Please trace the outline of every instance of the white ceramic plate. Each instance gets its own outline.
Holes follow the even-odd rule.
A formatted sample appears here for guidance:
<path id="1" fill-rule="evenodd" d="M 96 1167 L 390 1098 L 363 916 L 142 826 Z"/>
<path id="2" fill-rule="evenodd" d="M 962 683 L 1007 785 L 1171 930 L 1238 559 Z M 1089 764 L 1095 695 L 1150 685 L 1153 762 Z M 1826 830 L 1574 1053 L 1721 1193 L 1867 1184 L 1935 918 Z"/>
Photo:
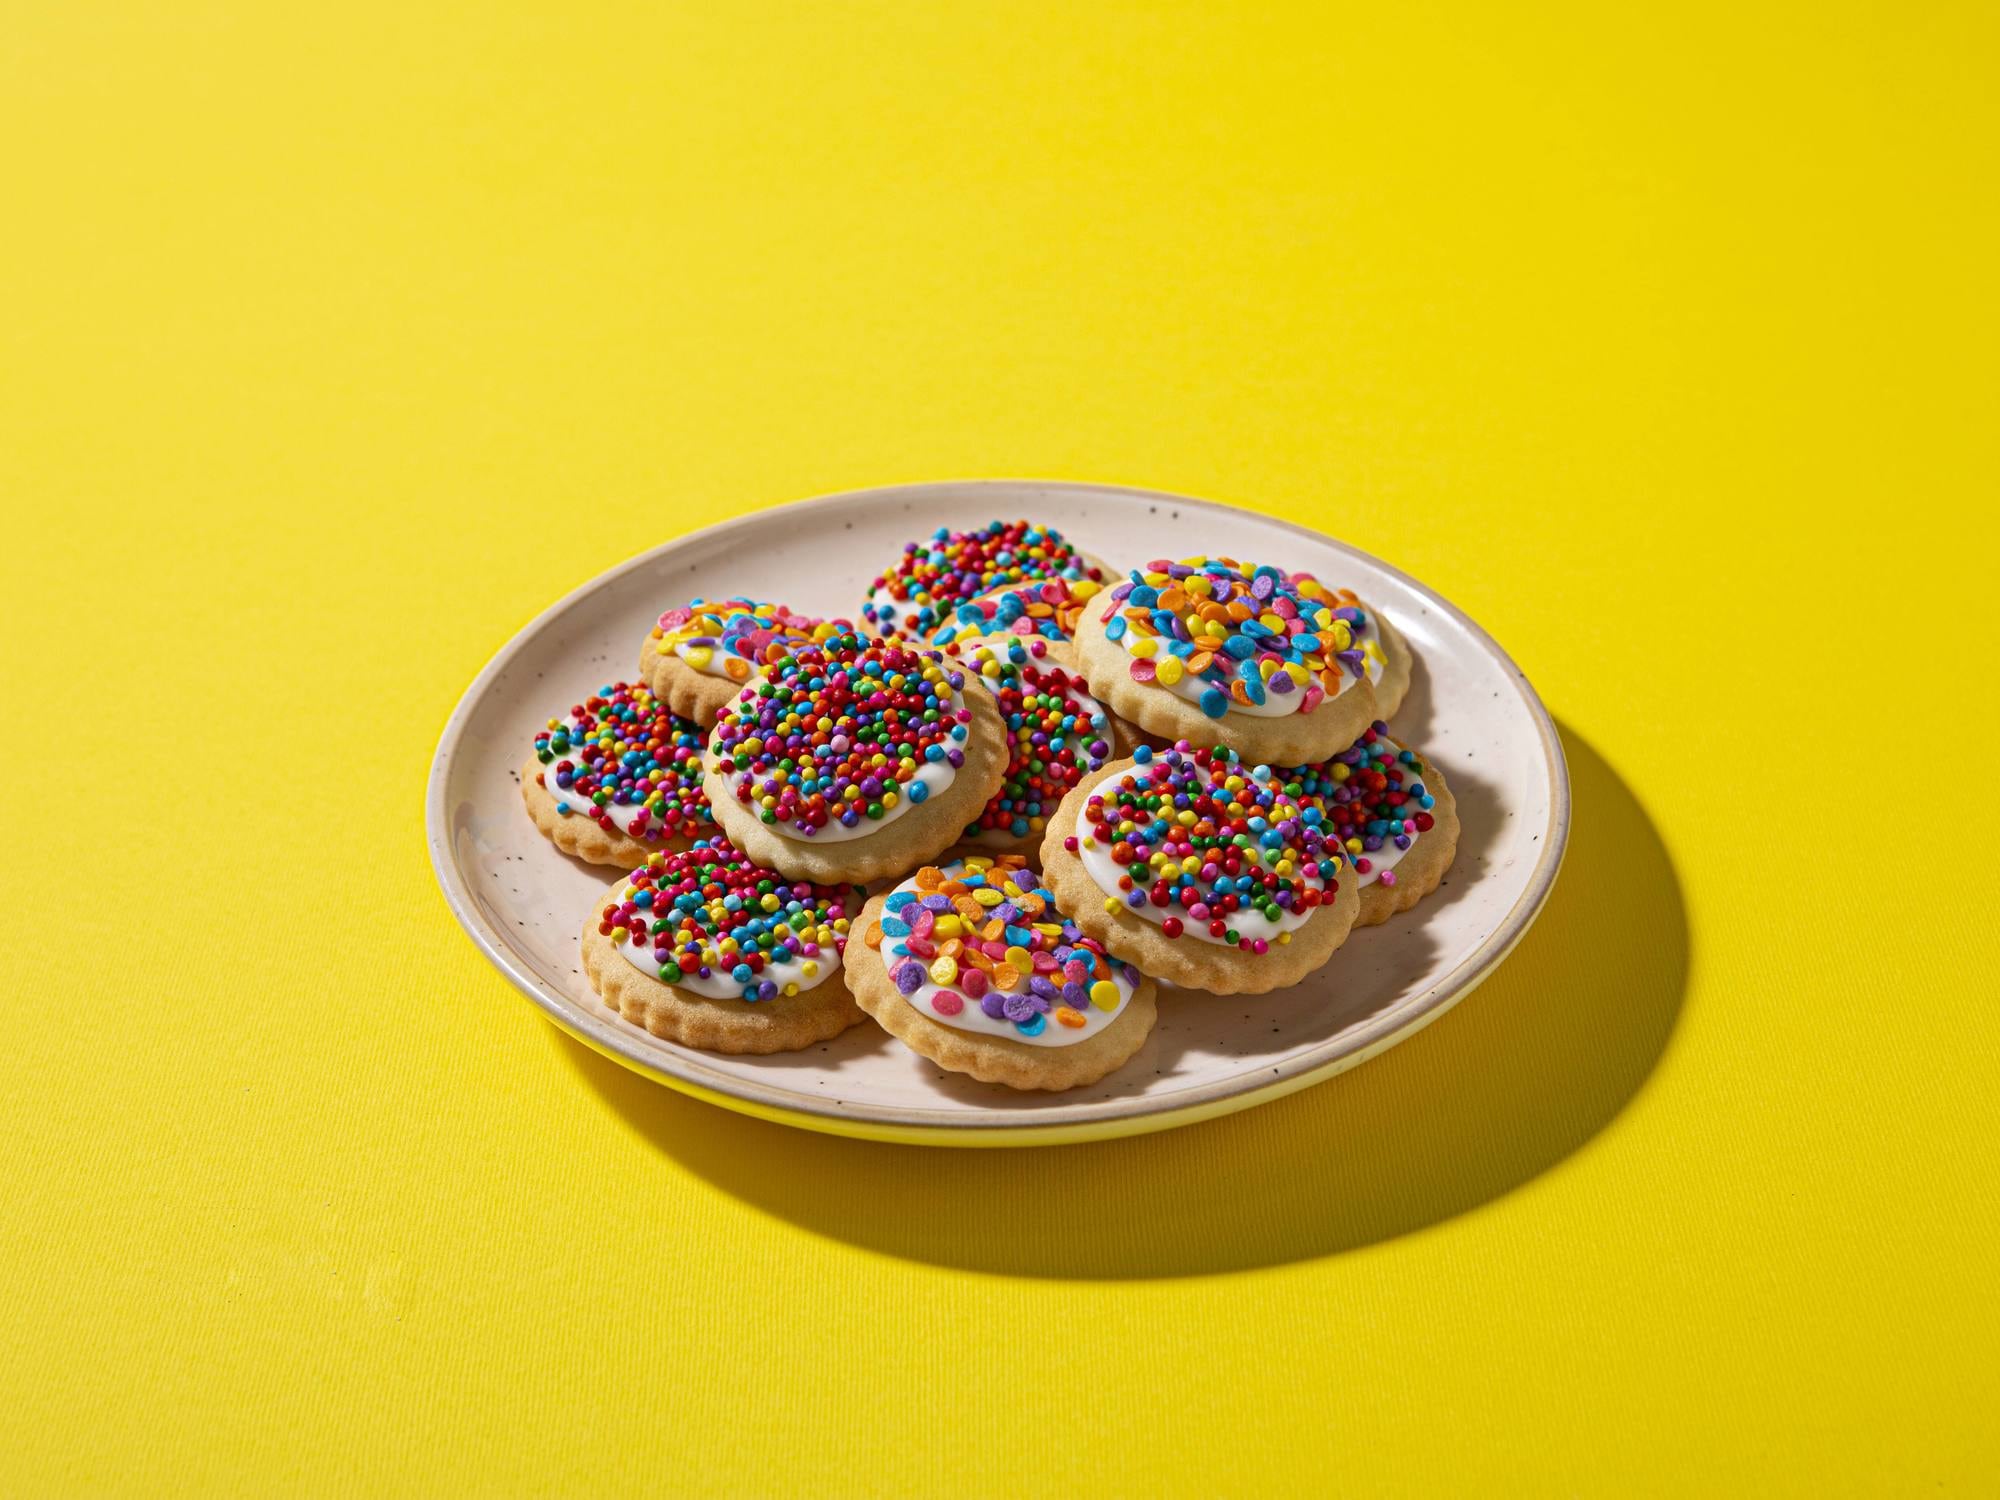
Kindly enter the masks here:
<path id="1" fill-rule="evenodd" d="M 972 1145 L 1052 1143 L 1156 1130 L 1247 1107 L 1329 1077 L 1381 1051 L 1443 1013 L 1505 957 L 1538 914 L 1559 868 L 1570 814 L 1567 775 L 1557 734 L 1533 689 L 1495 641 L 1439 595 L 1365 553 L 1280 519 L 1170 495 L 1105 486 L 1029 481 L 966 481 L 869 490 L 776 507 L 669 542 L 599 577 L 549 608 L 498 653 L 467 690 L 444 730 L 428 785 L 427 824 L 433 862 L 451 910 L 497 967 L 569 1033 L 637 1072 L 721 1105 L 808 1128 L 875 1138 Z M 1396 621 L 1419 659 L 1412 690 L 1391 729 L 1443 766 L 1464 823 L 1457 861 L 1441 890 L 1383 927 L 1357 930 L 1326 968 L 1296 988 L 1263 997 L 1222 998 L 1164 989 L 1154 1033 L 1132 1062 L 1097 1085 L 1057 1095 L 1027 1095 L 942 1072 L 869 1023 L 801 1054 L 734 1059 L 660 1041 L 601 1006 L 579 969 L 578 936 L 584 915 L 614 875 L 559 854 L 526 818 L 516 779 L 536 729 L 603 684 L 633 676 L 641 641 L 658 612 L 691 596 L 750 595 L 818 614 L 857 617 L 866 588 L 913 537 L 1021 517 L 1047 523 L 1114 567 L 1211 551 L 1278 563 L 1353 589 Z"/>

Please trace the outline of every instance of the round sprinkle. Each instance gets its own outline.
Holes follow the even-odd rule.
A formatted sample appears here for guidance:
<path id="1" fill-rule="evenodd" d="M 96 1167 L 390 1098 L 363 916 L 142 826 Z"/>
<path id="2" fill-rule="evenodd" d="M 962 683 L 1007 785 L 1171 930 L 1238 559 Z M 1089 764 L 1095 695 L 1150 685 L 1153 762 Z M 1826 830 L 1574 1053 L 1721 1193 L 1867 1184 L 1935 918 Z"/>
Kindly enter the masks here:
<path id="1" fill-rule="evenodd" d="M 1267 933 L 1286 941 L 1283 924 L 1332 899 L 1345 861 L 1340 845 L 1326 834 L 1324 811 L 1266 766 L 1250 767 L 1228 749 L 1195 749 L 1183 741 L 1099 787 L 1087 800 L 1079 823 L 1079 847 L 1107 852 L 1118 872 L 1105 909 L 1153 912 L 1165 937 L 1176 938 L 1194 924 L 1211 939 L 1258 955 L 1268 950 Z"/>
<path id="2" fill-rule="evenodd" d="M 701 788 L 701 749 L 705 732 L 691 721 L 672 714 L 646 687 L 620 682 L 602 688 L 561 718 L 551 719 L 533 743 L 543 785 L 564 815 L 587 815 L 607 830 L 654 842 L 673 837 L 694 839 L 714 832 L 713 818 Z"/>
<path id="3" fill-rule="evenodd" d="M 851 830 L 895 816 L 905 803 L 918 804 L 962 766 L 970 716 L 962 697 L 964 673 L 937 653 L 870 641 L 848 632 L 786 656 L 766 668 L 764 676 L 725 706 L 710 736 L 709 749 L 739 802 L 788 834 L 808 839 L 833 824 Z"/>

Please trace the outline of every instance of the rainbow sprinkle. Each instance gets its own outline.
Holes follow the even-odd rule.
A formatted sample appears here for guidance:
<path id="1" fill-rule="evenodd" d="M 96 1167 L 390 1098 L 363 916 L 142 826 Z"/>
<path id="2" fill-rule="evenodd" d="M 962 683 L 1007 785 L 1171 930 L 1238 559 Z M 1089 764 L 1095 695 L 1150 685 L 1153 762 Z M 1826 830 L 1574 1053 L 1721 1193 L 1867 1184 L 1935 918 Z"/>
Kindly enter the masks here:
<path id="1" fill-rule="evenodd" d="M 1435 797 L 1424 787 L 1424 760 L 1389 738 L 1387 725 L 1379 721 L 1348 750 L 1324 763 L 1282 769 L 1277 773 L 1301 803 L 1318 807 L 1324 813 L 1326 835 L 1345 849 L 1362 885 L 1378 878 L 1385 886 L 1396 884 L 1394 868 L 1379 868 L 1375 859 L 1386 846 L 1396 851 L 1387 864 L 1408 850 L 1420 835 L 1434 828 Z"/>
<path id="2" fill-rule="evenodd" d="M 1386 661 L 1357 597 L 1350 591 L 1330 591 L 1310 575 L 1198 555 L 1180 562 L 1154 561 L 1111 589 L 1105 634 L 1131 654 L 1130 675 L 1136 682 L 1161 684 L 1197 701 L 1207 717 L 1220 719 L 1234 706 L 1261 708 L 1275 698 L 1274 711 L 1309 712 L 1327 697 L 1336 696 L 1350 678 L 1379 677 Z"/>
<path id="3" fill-rule="evenodd" d="M 682 659 L 696 670 L 741 682 L 797 647 L 816 643 L 854 628 L 851 622 L 795 614 L 784 605 L 737 598 L 714 601 L 696 600 L 662 614 L 650 634 L 657 653 Z"/>
<path id="4" fill-rule="evenodd" d="M 812 987 L 839 965 L 851 920 L 866 894 L 860 886 L 832 887 L 792 881 L 760 867 L 719 836 L 675 853 L 654 853 L 601 909 L 598 932 L 627 949 L 627 956 L 671 983 L 720 980 L 747 1001 L 764 1001 Z"/>
<path id="5" fill-rule="evenodd" d="M 863 621 L 883 637 L 925 639 L 953 613 L 955 604 L 1008 585 L 1055 578 L 1102 580 L 1101 570 L 1089 565 L 1059 532 L 1021 520 L 1006 524 L 997 520 L 974 532 L 953 532 L 941 526 L 927 542 L 909 542 L 894 568 L 875 579 L 863 611 Z"/>
<path id="6" fill-rule="evenodd" d="M 1102 585 L 1093 579 L 1054 579 L 997 590 L 960 604 L 928 637 L 929 644 L 942 649 L 966 645 L 978 640 L 1018 636 L 1033 646 L 1037 642 L 1066 642 L 1071 639 L 1086 602 L 1102 593 Z M 1046 654 L 1046 646 L 1034 654 Z"/>
<path id="7" fill-rule="evenodd" d="M 713 816 L 702 792 L 701 752 L 706 734 L 696 723 L 673 714 L 645 687 L 620 682 L 608 685 L 571 709 L 567 719 L 552 718 L 534 740 L 534 754 L 543 767 L 540 778 L 562 814 L 585 813 L 609 832 L 622 832 L 640 840 L 699 837 L 713 831 Z"/>
<path id="8" fill-rule="evenodd" d="M 1135 970 L 1111 956 L 1056 909 L 1054 899 L 1020 856 L 974 857 L 943 868 L 925 867 L 885 899 L 885 914 L 862 935 L 865 945 L 879 951 L 897 991 L 948 1024 L 968 1024 L 968 1007 L 1022 1039 L 1041 1037 L 1051 1025 L 1076 1034 L 1117 1012 L 1139 981 Z"/>
<path id="9" fill-rule="evenodd" d="M 737 799 L 780 833 L 808 839 L 828 829 L 863 831 L 864 822 L 891 819 L 926 799 L 962 766 L 970 714 L 963 704 L 964 673 L 935 652 L 870 641 L 848 632 L 787 655 L 766 668 L 765 676 L 726 705 L 712 731 L 711 748 Z"/>
<path id="10" fill-rule="evenodd" d="M 1087 800 L 1075 834 L 1065 840 L 1065 850 L 1080 854 L 1087 849 L 1108 851 L 1116 888 L 1107 885 L 1106 912 L 1130 911 L 1157 923 L 1169 939 L 1188 934 L 1260 954 L 1290 941 L 1290 929 L 1335 895 L 1344 858 L 1340 844 L 1329 837 L 1323 808 L 1300 799 L 1270 766 L 1249 766 L 1227 749 L 1194 749 L 1184 741 L 1158 755 L 1143 745 L 1134 750 L 1135 769 L 1100 786 Z"/>
<path id="11" fill-rule="evenodd" d="M 1063 797 L 1088 773 L 1101 768 L 1112 752 L 1109 715 L 1088 692 L 1087 682 L 1054 664 L 1036 660 L 1031 648 L 1047 644 L 1040 638 L 1000 638 L 947 648 L 945 653 L 976 674 L 995 698 L 1008 738 L 1009 757 L 1003 785 L 964 834 L 969 840 L 987 836 L 1019 838 L 1041 831 Z"/>

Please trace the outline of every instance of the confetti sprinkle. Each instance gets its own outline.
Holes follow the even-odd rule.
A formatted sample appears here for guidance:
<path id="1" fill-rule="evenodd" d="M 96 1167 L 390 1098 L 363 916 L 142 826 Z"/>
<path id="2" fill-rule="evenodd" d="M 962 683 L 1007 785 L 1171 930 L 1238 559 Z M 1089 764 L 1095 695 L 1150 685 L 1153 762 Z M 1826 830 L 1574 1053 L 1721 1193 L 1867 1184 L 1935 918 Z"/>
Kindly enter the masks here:
<path id="1" fill-rule="evenodd" d="M 1356 679 L 1379 680 L 1387 661 L 1365 611 L 1352 591 L 1330 591 L 1311 575 L 1240 563 L 1232 558 L 1197 556 L 1178 562 L 1154 561 L 1111 588 L 1105 633 L 1133 658 L 1128 669 L 1134 681 L 1158 683 L 1197 703 L 1209 718 L 1222 718 L 1233 709 L 1271 713 L 1308 712 Z"/>
<path id="2" fill-rule="evenodd" d="M 716 601 L 696 600 L 662 614 L 650 635 L 660 655 L 671 655 L 708 674 L 744 683 L 759 670 L 801 646 L 819 643 L 834 635 L 854 630 L 851 622 L 795 614 L 785 606 L 740 597 Z"/>

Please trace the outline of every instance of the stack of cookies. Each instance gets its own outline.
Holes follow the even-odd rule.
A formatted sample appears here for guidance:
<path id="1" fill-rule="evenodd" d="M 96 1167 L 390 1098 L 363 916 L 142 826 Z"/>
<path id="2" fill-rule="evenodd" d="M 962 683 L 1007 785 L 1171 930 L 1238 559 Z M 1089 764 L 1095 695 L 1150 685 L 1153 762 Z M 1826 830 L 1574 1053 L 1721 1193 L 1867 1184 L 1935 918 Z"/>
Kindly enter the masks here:
<path id="1" fill-rule="evenodd" d="M 1162 1004 L 1283 989 L 1328 964 L 1355 926 L 1384 922 L 1436 889 L 1456 850 L 1458 817 L 1442 776 L 1387 728 L 1410 683 L 1411 650 L 1387 619 L 1348 592 L 1278 566 L 1215 556 L 1152 562 L 1121 577 L 1044 525 L 1000 522 L 911 542 L 874 583 L 855 620 L 818 618 L 753 598 L 689 601 L 665 610 L 640 647 L 637 679 L 604 685 L 537 735 L 521 781 L 529 816 L 566 853 L 625 873 L 587 914 L 581 938 L 585 972 L 607 1005 L 657 1036 L 731 1054 L 803 1049 L 870 1020 L 941 1068 L 1020 1089 L 1061 1090 L 1099 1081 L 1139 1052 Z"/>

